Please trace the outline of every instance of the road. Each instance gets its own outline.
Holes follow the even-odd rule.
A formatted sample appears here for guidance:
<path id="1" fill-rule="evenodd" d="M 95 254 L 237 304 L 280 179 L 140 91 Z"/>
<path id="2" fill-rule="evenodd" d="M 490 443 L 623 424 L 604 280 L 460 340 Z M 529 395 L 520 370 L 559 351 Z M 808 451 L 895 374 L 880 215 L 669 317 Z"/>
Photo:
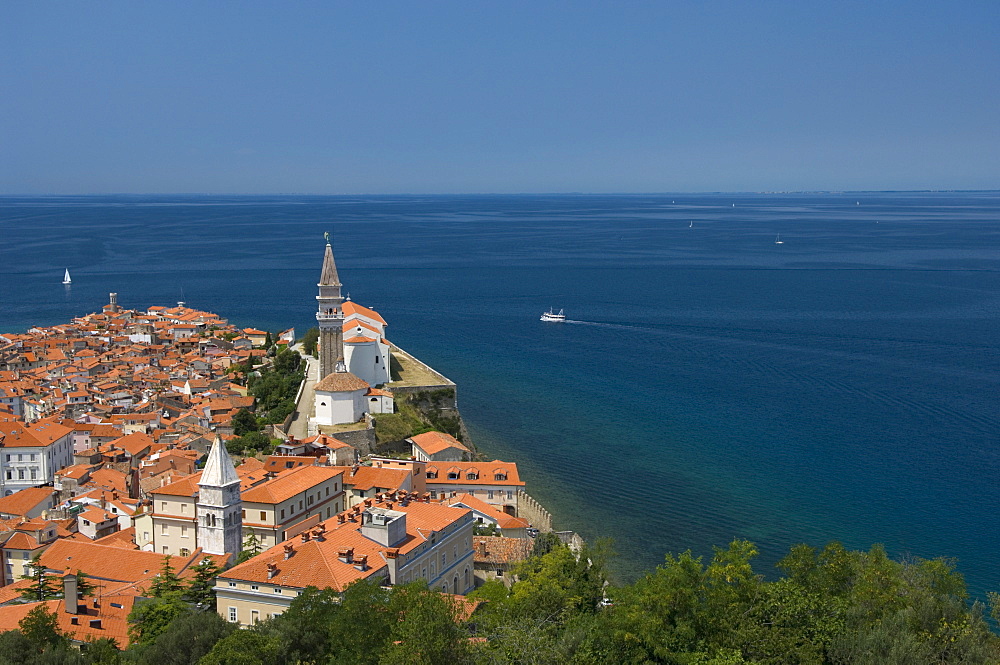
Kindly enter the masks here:
<path id="1" fill-rule="evenodd" d="M 318 360 L 309 355 L 303 353 L 300 345 L 296 345 L 295 350 L 297 350 L 307 364 L 305 376 L 305 385 L 288 429 L 287 434 L 301 440 L 308 437 L 308 421 L 314 415 L 313 411 L 315 407 L 314 392 L 314 387 L 317 380 L 316 376 L 318 372 Z"/>

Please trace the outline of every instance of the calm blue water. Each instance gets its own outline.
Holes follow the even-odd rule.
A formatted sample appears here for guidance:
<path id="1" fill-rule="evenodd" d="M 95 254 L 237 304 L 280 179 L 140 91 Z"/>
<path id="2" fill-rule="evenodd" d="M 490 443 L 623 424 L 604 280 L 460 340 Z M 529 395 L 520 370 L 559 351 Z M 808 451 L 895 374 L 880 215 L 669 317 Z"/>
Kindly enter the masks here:
<path id="1" fill-rule="evenodd" d="M 667 550 L 705 553 L 739 535 L 758 542 L 766 568 L 794 543 L 839 540 L 854 548 L 882 542 L 895 554 L 956 557 L 974 592 L 1000 588 L 996 554 L 1000 549 L 1000 357 L 1000 193 L 889 194 L 431 197 L 99 197 L 0 199 L 0 330 L 19 331 L 98 309 L 115 290 L 122 306 L 143 307 L 180 301 L 227 316 L 236 323 L 276 329 L 311 326 L 325 230 L 332 230 L 342 281 L 355 300 L 378 309 L 390 321 L 389 338 L 460 383 L 460 405 L 481 449 L 519 464 L 532 493 L 553 508 L 560 525 L 589 537 L 613 536 L 626 574 L 653 567 Z M 541 324 L 537 316 L 549 306 L 565 308 L 572 324 Z M 75 279 L 70 289 L 59 284 L 67 266 Z"/>

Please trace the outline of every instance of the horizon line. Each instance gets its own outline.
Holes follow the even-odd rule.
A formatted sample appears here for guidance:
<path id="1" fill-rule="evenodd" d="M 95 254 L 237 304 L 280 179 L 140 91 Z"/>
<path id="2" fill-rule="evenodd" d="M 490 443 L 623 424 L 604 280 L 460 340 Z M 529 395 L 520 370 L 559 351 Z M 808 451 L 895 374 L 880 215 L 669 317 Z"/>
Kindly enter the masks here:
<path id="1" fill-rule="evenodd" d="M 267 192 L 257 193 L 235 192 L 100 192 L 76 193 L 0 193 L 0 198 L 25 197 L 23 198 L 114 196 L 316 196 L 335 197 L 358 196 L 558 196 L 647 196 L 723 194 L 727 195 L 796 194 L 932 193 L 1000 193 L 1000 188 L 982 189 L 938 189 L 922 188 L 918 189 L 820 189 L 798 190 L 734 190 L 664 191 L 630 192 L 626 191 L 592 192 L 570 191 L 535 192 L 437 192 L 433 193 L 403 192 L 384 192 L 378 193 L 364 192 L 342 193 L 290 192 Z"/>

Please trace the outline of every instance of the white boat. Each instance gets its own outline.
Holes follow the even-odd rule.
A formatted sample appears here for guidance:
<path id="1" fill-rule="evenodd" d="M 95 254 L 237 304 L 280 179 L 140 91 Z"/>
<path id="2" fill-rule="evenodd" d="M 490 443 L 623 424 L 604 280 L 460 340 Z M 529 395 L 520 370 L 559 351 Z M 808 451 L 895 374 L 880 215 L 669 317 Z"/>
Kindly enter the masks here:
<path id="1" fill-rule="evenodd" d="M 780 240 L 780 235 L 779 233 L 776 237 L 775 244 L 784 244 L 782 243 L 785 242 Z"/>
<path id="2" fill-rule="evenodd" d="M 62 283 L 67 285 L 72 283 L 72 282 L 68 268 L 65 271 L 64 278 Z"/>
<path id="3" fill-rule="evenodd" d="M 565 322 L 566 318 L 562 309 L 556 314 L 551 307 L 548 312 L 544 312 L 539 319 L 544 322 Z"/>
<path id="4" fill-rule="evenodd" d="M 689 224 L 689 228 L 693 228 L 693 219 Z"/>

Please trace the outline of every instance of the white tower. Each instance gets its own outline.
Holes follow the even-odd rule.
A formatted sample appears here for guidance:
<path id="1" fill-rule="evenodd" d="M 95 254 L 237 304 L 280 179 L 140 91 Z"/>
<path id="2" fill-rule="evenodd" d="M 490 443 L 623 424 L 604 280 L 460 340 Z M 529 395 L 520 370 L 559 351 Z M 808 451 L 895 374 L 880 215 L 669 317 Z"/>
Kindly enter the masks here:
<path id="1" fill-rule="evenodd" d="M 234 556 L 242 550 L 242 507 L 240 491 L 240 481 L 233 464 L 220 438 L 217 436 L 210 452 L 199 483 L 199 494 L 197 506 L 198 524 L 198 545 L 208 554 L 227 554 Z"/>

